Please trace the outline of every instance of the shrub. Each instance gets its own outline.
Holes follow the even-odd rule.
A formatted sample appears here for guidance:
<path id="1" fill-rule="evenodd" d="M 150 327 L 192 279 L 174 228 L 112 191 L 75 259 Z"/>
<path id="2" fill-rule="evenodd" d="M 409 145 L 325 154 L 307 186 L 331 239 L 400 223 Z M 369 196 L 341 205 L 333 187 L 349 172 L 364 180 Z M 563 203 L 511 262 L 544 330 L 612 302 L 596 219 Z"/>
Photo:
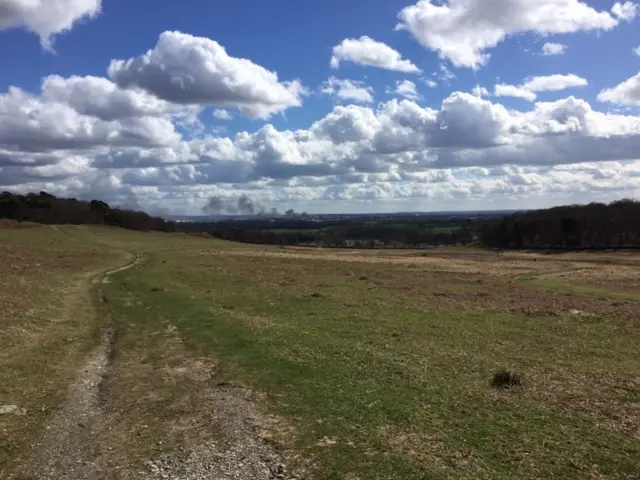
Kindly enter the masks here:
<path id="1" fill-rule="evenodd" d="M 513 372 L 505 370 L 500 370 L 494 374 L 491 384 L 493 388 L 503 389 L 512 387 L 521 386 L 521 379 L 519 375 Z"/>

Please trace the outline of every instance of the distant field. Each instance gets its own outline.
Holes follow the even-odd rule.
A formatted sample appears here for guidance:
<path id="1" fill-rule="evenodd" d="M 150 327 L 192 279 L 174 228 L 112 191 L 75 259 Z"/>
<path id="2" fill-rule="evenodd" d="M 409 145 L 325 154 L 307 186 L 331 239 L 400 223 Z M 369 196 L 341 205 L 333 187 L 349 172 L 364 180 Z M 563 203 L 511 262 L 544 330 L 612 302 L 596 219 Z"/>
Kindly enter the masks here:
<path id="1" fill-rule="evenodd" d="M 65 400 L 65 390 L 106 327 L 112 331 L 108 371 L 100 385 L 101 416 L 92 425 L 90 452 L 104 472 L 117 472 L 111 478 L 155 478 L 144 463 L 170 454 L 179 463 L 201 446 L 245 441 L 229 425 L 229 417 L 248 415 L 260 442 L 276 450 L 292 476 L 315 479 L 534 478 L 639 478 L 640 456 L 640 255 L 625 253 L 536 255 L 521 253 L 497 254 L 473 248 L 454 248 L 425 251 L 361 251 L 250 246 L 174 234 L 144 234 L 104 228 L 46 227 L 0 230 L 0 276 L 0 404 L 18 404 L 28 409 L 26 416 L 0 416 L 0 477 L 24 472 L 36 441 Z M 489 383 L 500 368 L 520 373 L 522 386 L 495 390 Z M 227 395 L 238 395 L 255 407 L 225 409 Z M 95 283 L 108 271 L 124 265 L 132 266 Z"/>

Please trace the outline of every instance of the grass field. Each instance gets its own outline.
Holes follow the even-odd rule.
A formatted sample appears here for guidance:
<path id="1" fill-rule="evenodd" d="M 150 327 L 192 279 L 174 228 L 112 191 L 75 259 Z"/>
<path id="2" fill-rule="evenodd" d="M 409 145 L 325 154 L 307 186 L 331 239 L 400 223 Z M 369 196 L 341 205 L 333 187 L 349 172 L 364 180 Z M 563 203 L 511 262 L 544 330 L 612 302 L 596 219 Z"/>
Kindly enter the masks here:
<path id="1" fill-rule="evenodd" d="M 90 452 L 113 478 L 139 478 L 146 461 L 170 454 L 181 459 L 200 444 L 229 441 L 224 418 L 241 410 L 220 410 L 220 395 L 239 391 L 256 409 L 252 416 L 259 438 L 278 451 L 292 476 L 317 479 L 530 478 L 640 478 L 640 256 L 622 253 L 542 255 L 518 253 L 499 255 L 477 249 L 448 249 L 395 253 L 273 248 L 233 244 L 182 235 L 133 233 L 114 229 L 74 227 L 0 229 L 0 404 L 16 404 L 28 410 L 25 416 L 0 416 L 0 478 L 37 478 L 26 473 L 33 445 L 65 401 L 65 390 L 106 327 L 112 331 L 108 370 L 99 388 L 104 411 L 94 426 Z M 523 385 L 507 389 L 491 388 L 492 376 L 502 368 L 520 373 Z M 128 264 L 132 266 L 101 281 L 106 272 Z"/>

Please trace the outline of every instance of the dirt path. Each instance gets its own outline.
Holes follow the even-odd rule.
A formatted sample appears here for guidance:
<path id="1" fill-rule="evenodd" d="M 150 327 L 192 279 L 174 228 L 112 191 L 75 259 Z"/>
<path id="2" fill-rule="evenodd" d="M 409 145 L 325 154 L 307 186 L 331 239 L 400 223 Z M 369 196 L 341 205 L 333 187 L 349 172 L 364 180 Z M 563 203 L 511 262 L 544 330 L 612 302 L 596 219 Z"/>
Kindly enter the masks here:
<path id="1" fill-rule="evenodd" d="M 250 393 L 239 388 L 229 387 L 220 387 L 211 389 L 204 389 L 199 393 L 209 416 L 205 421 L 206 427 L 218 432 L 216 439 L 193 446 L 180 456 L 166 455 L 146 463 L 150 472 L 135 478 L 147 480 L 171 479 L 176 480 L 197 480 L 204 479 L 227 480 L 261 480 L 280 479 L 295 480 L 296 477 L 288 475 L 281 457 L 258 432 L 269 422 L 264 413 L 259 411 L 250 398 Z"/>
<path id="2" fill-rule="evenodd" d="M 100 391 L 102 381 L 108 367 L 112 346 L 113 331 L 107 328 L 103 333 L 100 345 L 92 353 L 85 364 L 78 372 L 77 379 L 69 388 L 65 403 L 48 424 L 44 434 L 36 446 L 26 468 L 26 474 L 39 479 L 68 479 L 85 480 L 101 478 L 100 467 L 93 462 L 94 430 L 104 414 Z M 139 258 L 130 253 L 128 263 L 124 265 L 95 276 L 89 281 L 96 283 L 107 281 L 110 275 L 123 271 L 139 263 Z"/>
<path id="3" fill-rule="evenodd" d="M 118 436 L 121 426 L 134 422 L 145 422 L 145 417 L 130 413 L 122 417 L 122 412 L 114 412 L 104 381 L 106 374 L 111 375 L 116 368 L 127 368 L 125 364 L 111 364 L 114 347 L 114 332 L 108 327 L 103 333 L 100 345 L 94 350 L 77 374 L 76 380 L 69 388 L 65 402 L 47 425 L 43 435 L 34 447 L 26 468 L 19 472 L 18 478 L 53 480 L 135 479 L 154 480 L 198 480 L 202 479 L 239 480 L 296 479 L 287 472 L 281 455 L 276 451 L 265 429 L 275 421 L 259 409 L 252 400 L 250 392 L 242 388 L 220 385 L 208 375 L 200 375 L 198 362 L 192 363 L 185 352 L 185 367 L 172 370 L 195 373 L 192 394 L 198 397 L 197 406 L 184 418 L 172 419 L 179 422 L 191 422 L 197 418 L 193 427 L 215 433 L 209 440 L 181 447 L 179 452 L 162 453 L 147 460 L 144 465 L 129 464 L 129 460 L 119 447 L 122 438 Z M 127 264 L 88 279 L 94 284 L 109 283 L 111 276 L 140 264 L 145 259 L 131 254 Z M 166 372 L 162 369 L 153 374 L 163 376 Z M 104 299 L 102 292 L 98 291 L 98 298 Z M 164 354 L 171 356 L 172 351 L 168 350 Z"/>

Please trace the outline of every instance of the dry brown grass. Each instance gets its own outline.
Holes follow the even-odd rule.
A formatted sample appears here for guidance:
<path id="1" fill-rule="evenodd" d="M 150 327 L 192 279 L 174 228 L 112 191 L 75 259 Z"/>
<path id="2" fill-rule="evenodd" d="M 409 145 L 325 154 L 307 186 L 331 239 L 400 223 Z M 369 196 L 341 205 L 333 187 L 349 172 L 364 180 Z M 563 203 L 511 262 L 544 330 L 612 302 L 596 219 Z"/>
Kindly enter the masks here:
<path id="1" fill-rule="evenodd" d="M 0 229 L 14 229 L 29 228 L 40 227 L 41 225 L 29 222 L 20 222 L 15 220 L 7 219 L 0 219 Z"/>
<path id="2" fill-rule="evenodd" d="M 103 383 L 104 402 L 111 412 L 98 428 L 99 443 L 96 447 L 96 461 L 106 471 L 113 471 L 113 465 L 119 466 L 114 478 L 125 479 L 141 478 L 140 474 L 149 460 L 169 457 L 178 465 L 193 449 L 212 448 L 220 454 L 246 433 L 229 430 L 228 422 L 237 419 L 251 424 L 257 438 L 266 443 L 281 446 L 284 438 L 291 433 L 291 427 L 283 418 L 268 414 L 259 407 L 263 402 L 261 395 L 239 384 L 230 384 L 217 374 L 216 361 L 209 356 L 198 358 L 186 348 L 174 326 L 166 319 L 157 323 L 152 334 L 153 352 L 139 346 L 134 332 L 120 331 L 110 373 Z"/>
<path id="3" fill-rule="evenodd" d="M 621 292 L 640 293 L 640 275 L 639 266 L 600 264 L 588 264 L 590 265 L 570 270 L 551 273 L 538 276 L 538 278 L 547 279 L 552 279 L 575 285 L 580 285 L 613 290 Z"/>
<path id="4" fill-rule="evenodd" d="M 430 437 L 421 432 L 407 428 L 403 429 L 393 425 L 389 425 L 379 429 L 378 434 L 381 439 L 387 443 L 393 453 L 410 458 L 418 463 L 428 464 L 430 469 L 438 472 L 441 474 L 446 472 L 447 466 L 443 458 L 446 447 L 444 443 L 441 439 Z"/>
<path id="5" fill-rule="evenodd" d="M 620 300 L 574 295 L 566 292 L 537 289 L 516 280 L 521 277 L 561 279 L 571 285 L 587 284 L 582 279 L 589 278 L 591 283 L 616 292 L 627 291 L 618 287 L 622 278 L 640 278 L 640 268 L 568 262 L 562 255 L 551 261 L 512 260 L 488 259 L 486 254 L 477 254 L 483 260 L 451 259 L 449 254 L 415 258 L 370 254 L 364 255 L 318 251 L 309 253 L 249 250 L 194 253 L 202 267 L 211 266 L 228 273 L 240 271 L 257 284 L 283 288 L 296 285 L 305 285 L 311 294 L 331 287 L 319 279 L 339 273 L 345 276 L 346 281 L 354 281 L 362 277 L 370 288 L 394 292 L 399 296 L 439 312 L 467 312 L 522 315 L 530 317 L 565 317 L 574 319 L 578 316 L 614 319 L 640 326 L 637 303 L 630 300 Z M 346 305 L 350 303 L 348 291 L 344 299 Z M 218 257 L 225 258 L 222 266 Z M 341 295 L 339 290 L 331 295 Z"/>
<path id="6" fill-rule="evenodd" d="M 95 293 L 92 282 L 112 261 L 120 261 L 120 255 L 98 250 L 75 242 L 52 229 L 31 229 L 27 236 L 14 230 L 1 230 L 0 237 L 4 247 L 0 251 L 0 324 L 0 398 L 3 403 L 16 404 L 28 411 L 25 417 L 6 416 L 0 417 L 0 472 L 9 461 L 19 462 L 21 455 L 47 419 L 63 399 L 68 385 L 73 381 L 78 367 L 98 340 L 98 320 L 95 314 Z"/>
<path id="7" fill-rule="evenodd" d="M 304 251 L 294 250 L 277 250 L 269 249 L 259 250 L 240 249 L 236 250 L 225 250 L 207 252 L 201 255 L 241 256 L 246 257 L 264 257 L 274 259 L 285 259 L 335 261 L 353 263 L 401 265 L 417 268 L 424 268 L 430 271 L 455 272 L 470 274 L 476 274 L 500 276 L 512 276 L 547 271 L 551 268 L 566 268 L 576 263 L 573 259 L 556 258 L 552 262 L 541 256 L 532 255 L 511 259 L 507 257 L 497 259 L 495 255 L 481 253 L 474 255 L 469 254 L 462 256 L 446 253 L 439 254 L 425 253 L 416 256 L 389 254 L 385 251 L 369 251 L 357 252 L 348 250 L 340 251 L 336 250 L 310 249 Z M 541 258 L 540 266 L 535 259 Z"/>
<path id="8" fill-rule="evenodd" d="M 541 402 L 554 405 L 559 408 L 569 408 L 589 417 L 597 428 L 612 429 L 630 436 L 640 441 L 640 404 L 629 402 L 629 398 L 637 397 L 640 393 L 640 378 L 617 379 L 587 375 L 578 371 L 569 376 L 561 377 L 540 371 L 529 372 L 529 381 L 545 386 L 531 393 Z"/>
<path id="9" fill-rule="evenodd" d="M 640 270 L 640 255 L 622 253 L 541 255 L 524 253 L 496 254 L 473 249 L 448 249 L 429 251 L 352 251 L 242 247 L 186 236 L 147 235 L 106 231 L 78 233 L 84 239 L 98 238 L 116 247 L 148 252 L 146 261 L 102 286 L 106 300 L 96 317 L 117 327 L 111 368 L 101 388 L 107 415 L 96 431 L 95 460 L 118 478 L 137 478 L 145 460 L 210 442 L 224 443 L 228 417 L 251 415 L 261 440 L 285 449 L 292 464 L 321 478 L 365 478 L 393 463 L 415 476 L 397 474 L 397 478 L 422 478 L 420 472 L 446 476 L 505 478 L 516 472 L 533 478 L 571 470 L 563 462 L 571 462 L 584 479 L 603 473 L 589 464 L 600 448 L 610 472 L 623 471 L 621 449 L 638 454 L 631 441 L 640 441 L 639 380 L 633 342 L 640 326 L 640 301 L 570 290 L 582 286 L 596 287 L 606 293 L 633 292 Z M 90 343 L 75 340 L 90 337 L 96 318 L 88 282 L 106 259 L 86 241 L 79 244 L 48 243 L 57 232 L 50 228 L 48 240 L 24 246 L 14 241 L 0 255 L 11 267 L 10 274 L 0 278 L 0 292 L 25 292 L 0 300 L 11 312 L 1 318 L 12 340 L 0 337 L 10 354 L 0 353 L 0 372 L 10 367 L 8 360 L 45 362 L 45 355 L 24 347 L 28 343 L 60 357 L 42 373 L 18 379 L 10 395 L 45 396 L 52 409 Z M 488 384 L 492 374 L 503 366 L 523 373 L 523 388 L 494 392 Z M 30 432 L 0 423 L 0 435 L 29 438 Z M 32 411 L 39 401 L 15 396 Z M 47 415 L 45 411 L 29 428 L 36 428 Z M 620 446 L 598 445 L 599 437 Z M 66 303 L 45 303 L 63 296 Z M 264 413 L 268 404 L 278 415 Z M 223 406 L 237 401 L 239 406 L 228 409 Z"/>

